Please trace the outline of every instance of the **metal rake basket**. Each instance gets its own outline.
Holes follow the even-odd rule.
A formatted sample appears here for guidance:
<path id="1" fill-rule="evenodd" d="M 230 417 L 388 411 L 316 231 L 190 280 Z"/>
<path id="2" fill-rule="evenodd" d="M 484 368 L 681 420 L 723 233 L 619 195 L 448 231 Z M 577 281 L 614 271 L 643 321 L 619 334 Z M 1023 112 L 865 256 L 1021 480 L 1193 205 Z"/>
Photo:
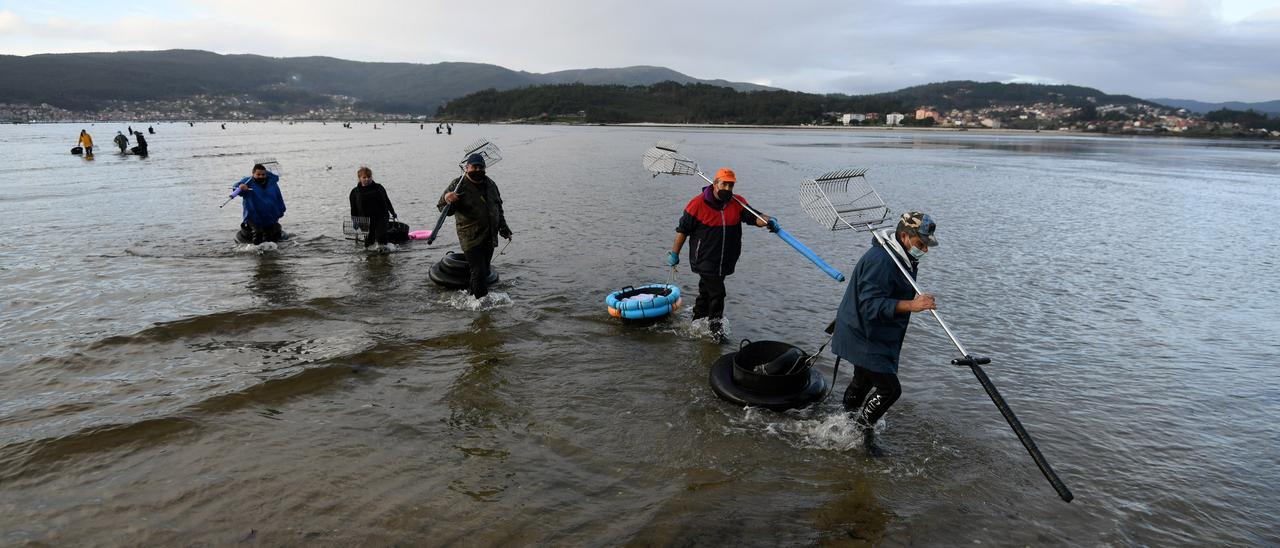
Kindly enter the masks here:
<path id="1" fill-rule="evenodd" d="M 819 224 L 832 231 L 846 229 L 861 231 L 873 230 L 888 219 L 890 210 L 865 177 L 866 169 L 850 169 L 827 173 L 801 183 L 799 194 L 802 209 Z"/>
<path id="2" fill-rule="evenodd" d="M 498 146 L 486 139 L 480 139 L 470 144 L 464 151 L 463 158 L 459 165 L 463 165 L 470 156 L 474 154 L 478 154 L 485 159 L 486 168 L 490 167 L 502 160 L 501 151 Z"/>
<path id="3" fill-rule="evenodd" d="M 658 174 L 679 175 L 694 175 L 699 173 L 697 163 L 690 159 L 678 153 L 676 144 L 669 141 L 660 141 L 645 152 L 642 158 L 643 166 L 656 177 Z"/>

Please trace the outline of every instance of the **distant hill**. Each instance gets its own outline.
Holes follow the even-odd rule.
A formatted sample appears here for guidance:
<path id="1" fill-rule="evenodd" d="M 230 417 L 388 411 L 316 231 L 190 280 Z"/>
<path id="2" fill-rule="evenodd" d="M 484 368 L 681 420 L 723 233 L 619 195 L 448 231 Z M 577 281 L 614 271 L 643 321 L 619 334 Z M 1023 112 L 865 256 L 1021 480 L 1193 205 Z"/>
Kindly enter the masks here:
<path id="1" fill-rule="evenodd" d="M 508 90 L 485 90 L 450 101 L 441 111 L 443 117 L 472 121 L 527 120 L 547 119 L 593 123 L 628 123 L 635 122 L 745 124 L 777 125 L 813 123 L 826 117 L 827 112 L 905 112 L 910 106 L 898 100 L 870 96 L 822 95 L 780 90 L 742 92 L 726 87 L 700 83 L 685 84 L 669 81 L 656 84 L 637 86 L 566 84 L 524 87 Z"/>
<path id="2" fill-rule="evenodd" d="M 1016 105 L 1028 105 L 1039 102 L 1056 103 L 1078 107 L 1093 104 L 1135 105 L 1142 104 L 1156 106 L 1153 102 L 1126 95 L 1110 95 L 1096 89 L 1070 85 L 1056 85 L 965 81 L 948 81 L 904 88 L 896 91 L 872 95 L 901 101 L 914 105 L 929 106 L 942 111 L 954 109 L 968 110 L 993 106 Z"/>
<path id="3" fill-rule="evenodd" d="M 1274 115 L 1280 113 L 1280 100 L 1253 103 L 1239 102 L 1232 102 L 1212 103 L 1193 100 L 1181 99 L 1157 98 L 1150 101 L 1176 108 L 1183 108 L 1196 113 L 1205 114 L 1216 110 L 1227 109 L 1241 111 L 1253 110 Z"/>
<path id="4" fill-rule="evenodd" d="M 995 106 L 1005 111 L 1045 103 L 1078 107 L 1112 105 L 1158 105 L 1132 96 L 1107 94 L 1095 89 L 1063 85 L 1007 84 L 992 82 L 952 81 L 911 87 L 892 92 L 857 96 L 838 94 L 815 94 L 781 90 L 745 92 L 710 84 L 670 82 L 637 86 L 572 84 L 524 87 L 506 90 L 488 89 L 450 101 L 440 113 L 446 117 L 470 120 L 580 119 L 589 123 L 657 122 L 661 123 L 810 124 L 833 119 L 830 113 L 903 113 L 908 115 L 903 124 L 933 124 L 933 119 L 914 120 L 915 108 L 930 107 L 945 112 L 955 109 L 970 111 Z M 1095 108 L 1081 108 L 1082 116 L 1098 117 Z"/>
<path id="5" fill-rule="evenodd" d="M 668 80 L 692 83 L 705 82 L 666 68 L 642 66 L 613 69 L 587 69 L 543 74 L 515 71 L 496 65 L 452 62 L 431 64 L 358 62 L 326 57 L 273 58 L 255 55 L 223 55 L 199 50 L 170 50 L 137 52 L 50 54 L 26 56 L 0 55 L 0 103 L 46 103 L 71 110 L 91 110 L 106 100 L 137 101 L 180 98 L 200 94 L 219 95 L 250 94 L 270 100 L 286 96 L 295 103 L 316 102 L 326 95 L 343 95 L 357 99 L 364 109 L 383 112 L 432 113 L 450 99 L 485 89 L 511 89 L 524 86 L 580 82 L 598 84 L 646 85 Z M 742 90 L 768 89 L 761 86 L 717 80 L 711 82 Z"/>

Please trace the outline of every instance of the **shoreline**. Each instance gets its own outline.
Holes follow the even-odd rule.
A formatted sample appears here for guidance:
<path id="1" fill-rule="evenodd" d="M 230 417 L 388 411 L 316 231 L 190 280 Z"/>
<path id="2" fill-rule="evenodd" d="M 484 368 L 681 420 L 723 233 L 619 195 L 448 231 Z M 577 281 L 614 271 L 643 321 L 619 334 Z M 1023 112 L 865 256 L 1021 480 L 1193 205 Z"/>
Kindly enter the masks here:
<path id="1" fill-rule="evenodd" d="M 142 122 L 130 120 L 77 120 L 5 122 L 0 125 L 69 124 L 185 124 L 189 123 L 202 124 L 232 123 L 237 124 L 298 124 L 311 123 L 404 125 L 419 125 L 437 123 L 466 124 L 574 126 L 601 127 L 701 129 L 716 130 L 791 130 L 867 132 L 914 132 L 969 133 L 1000 136 L 1049 136 L 1123 138 L 1139 137 L 1220 140 L 1234 140 L 1246 142 L 1280 141 L 1278 137 L 1267 135 L 1238 135 L 1188 134 L 1168 132 L 1105 132 L 1074 130 L 1035 130 L 1004 128 L 973 128 L 910 126 L 836 126 L 740 124 L 672 123 L 641 122 L 627 123 L 538 122 L 524 121 L 490 121 L 484 122 L 458 121 L 452 122 L 361 119 L 357 120 L 297 119 L 293 120 L 159 120 L 152 122 Z"/>

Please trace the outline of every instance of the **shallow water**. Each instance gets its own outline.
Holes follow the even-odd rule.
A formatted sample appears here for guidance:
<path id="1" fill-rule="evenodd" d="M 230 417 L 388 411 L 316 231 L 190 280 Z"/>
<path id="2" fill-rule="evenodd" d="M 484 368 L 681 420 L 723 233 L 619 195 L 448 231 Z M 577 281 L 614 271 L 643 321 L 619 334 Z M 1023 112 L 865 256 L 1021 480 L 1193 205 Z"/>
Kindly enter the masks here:
<path id="1" fill-rule="evenodd" d="M 1274 544 L 1280 542 L 1280 425 L 1277 250 L 1280 154 L 1273 145 L 1216 141 L 919 133 L 458 125 L 452 137 L 409 126 L 289 124 L 157 124 L 148 159 L 100 151 L 92 162 L 68 154 L 80 125 L 0 126 L 0 225 L 9 236 L 0 249 L 0 544 L 296 544 L 906 544 Z M 729 164 L 740 176 L 738 191 L 846 274 L 870 241 L 865 234 L 823 232 L 800 211 L 795 190 L 802 178 L 846 167 L 861 167 L 895 212 L 921 208 L 939 220 L 941 243 L 925 260 L 920 282 L 938 295 L 940 312 L 971 351 L 995 358 L 986 370 L 1077 498 L 1071 505 L 1058 500 L 970 372 L 946 365 L 955 351 L 930 317 L 915 317 L 903 354 L 903 396 L 879 427 L 889 455 L 869 460 L 838 400 L 850 370 L 842 366 L 836 394 L 812 410 L 786 414 L 734 407 L 717 399 L 706 384 L 709 364 L 733 345 L 715 345 L 689 323 L 688 306 L 671 320 L 637 327 L 608 318 L 602 298 L 622 286 L 666 281 L 665 256 L 679 211 L 701 185 L 695 178 L 649 177 L 639 155 L 658 139 L 674 140 L 709 170 Z M 367 253 L 342 237 L 341 226 L 356 167 L 369 165 L 413 230 L 431 228 L 436 200 L 465 145 L 479 136 L 496 141 L 506 158 L 488 171 L 501 187 L 516 240 L 494 263 L 503 279 L 484 303 L 430 284 L 426 270 L 457 243 L 450 223 L 434 246 L 413 242 L 387 253 Z M 816 350 L 844 289 L 772 235 L 749 230 L 726 305 L 731 339 L 782 340 Z M 290 240 L 271 250 L 232 244 L 239 204 L 218 208 L 231 184 L 266 156 L 280 160 Z M 124 124 L 87 127 L 103 143 Z M 697 278 L 682 268 L 675 283 L 694 293 Z"/>

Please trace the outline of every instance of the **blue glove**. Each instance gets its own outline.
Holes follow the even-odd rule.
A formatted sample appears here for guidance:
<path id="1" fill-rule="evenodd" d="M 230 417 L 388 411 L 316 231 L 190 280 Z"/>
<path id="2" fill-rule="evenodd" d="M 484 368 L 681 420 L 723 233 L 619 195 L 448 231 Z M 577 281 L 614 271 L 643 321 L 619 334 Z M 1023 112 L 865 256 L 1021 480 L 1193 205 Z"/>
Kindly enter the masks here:
<path id="1" fill-rule="evenodd" d="M 772 233 L 776 233 L 780 230 L 780 226 L 775 218 L 770 218 L 765 227 Z"/>
<path id="2" fill-rule="evenodd" d="M 668 266 L 673 267 L 679 264 L 679 253 L 672 251 L 668 251 L 667 258 L 667 262 Z"/>

